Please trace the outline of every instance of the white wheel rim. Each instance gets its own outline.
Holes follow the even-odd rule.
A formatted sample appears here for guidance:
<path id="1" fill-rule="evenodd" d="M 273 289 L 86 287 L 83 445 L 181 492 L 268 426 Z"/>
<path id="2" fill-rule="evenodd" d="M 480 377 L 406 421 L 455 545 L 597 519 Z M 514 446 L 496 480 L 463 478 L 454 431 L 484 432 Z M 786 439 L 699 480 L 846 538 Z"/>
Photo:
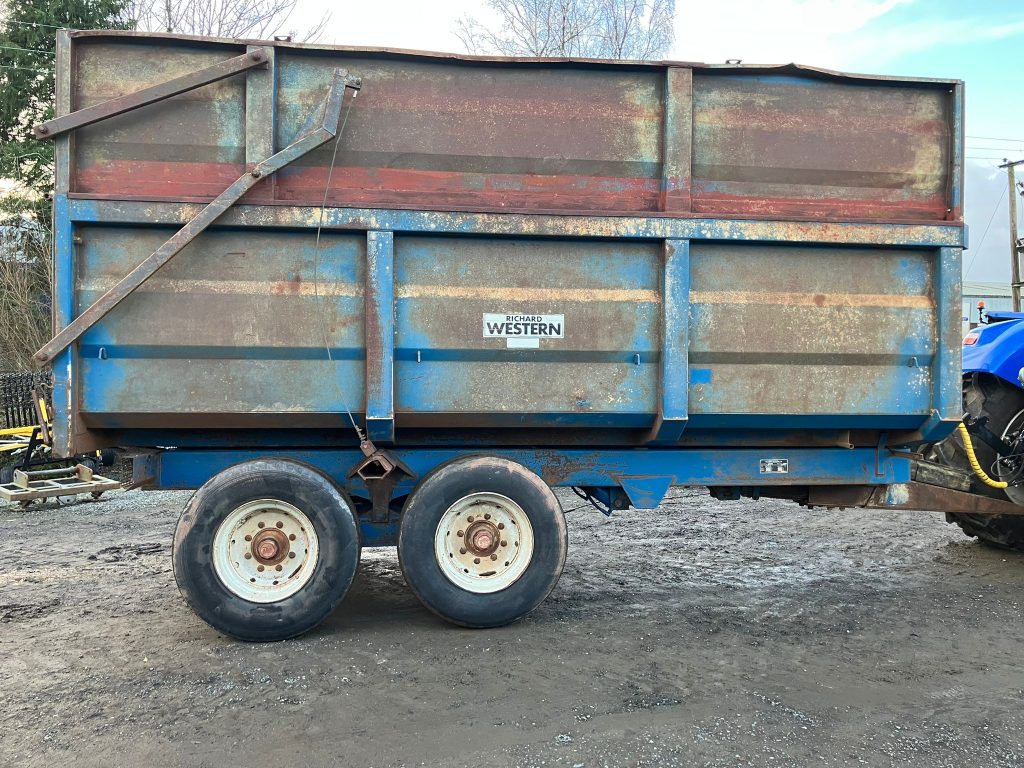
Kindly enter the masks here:
<path id="1" fill-rule="evenodd" d="M 485 594 L 500 591 L 515 583 L 528 570 L 534 550 L 534 534 L 529 519 L 523 509 L 514 501 L 500 494 L 483 492 L 468 495 L 455 502 L 442 516 L 435 533 L 435 557 L 444 575 L 457 586 L 472 593 Z"/>
<path id="2" fill-rule="evenodd" d="M 318 560 L 318 540 L 312 523 L 302 511 L 287 502 L 271 499 L 262 499 L 249 502 L 237 508 L 221 523 L 214 537 L 213 550 L 213 564 L 218 578 L 229 591 L 245 600 L 258 603 L 270 603 L 282 600 L 296 593 L 311 579 Z"/>

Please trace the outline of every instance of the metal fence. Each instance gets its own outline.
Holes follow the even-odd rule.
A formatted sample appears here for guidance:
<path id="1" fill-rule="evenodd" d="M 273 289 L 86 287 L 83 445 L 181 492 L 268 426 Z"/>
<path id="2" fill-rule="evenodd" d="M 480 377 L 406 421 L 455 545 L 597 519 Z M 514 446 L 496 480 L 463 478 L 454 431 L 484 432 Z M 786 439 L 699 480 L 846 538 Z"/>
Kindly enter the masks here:
<path id="1" fill-rule="evenodd" d="M 0 373 L 0 429 L 32 426 L 36 424 L 37 420 L 32 397 L 32 390 L 35 389 L 49 400 L 49 394 L 52 387 L 52 379 L 49 372 L 17 372 L 13 373 Z"/>

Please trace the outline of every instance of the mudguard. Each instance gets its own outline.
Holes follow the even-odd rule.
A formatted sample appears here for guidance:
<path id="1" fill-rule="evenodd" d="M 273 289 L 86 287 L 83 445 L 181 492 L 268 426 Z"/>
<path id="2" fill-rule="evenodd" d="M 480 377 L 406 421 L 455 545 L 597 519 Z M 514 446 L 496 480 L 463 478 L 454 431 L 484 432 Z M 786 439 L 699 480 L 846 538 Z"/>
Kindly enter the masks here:
<path id="1" fill-rule="evenodd" d="M 977 327 L 967 334 L 963 348 L 963 369 L 965 373 L 982 372 L 998 376 L 1016 387 L 1021 388 L 1019 376 L 1024 364 L 1024 313 L 1011 312 L 989 313 L 990 324 Z"/>

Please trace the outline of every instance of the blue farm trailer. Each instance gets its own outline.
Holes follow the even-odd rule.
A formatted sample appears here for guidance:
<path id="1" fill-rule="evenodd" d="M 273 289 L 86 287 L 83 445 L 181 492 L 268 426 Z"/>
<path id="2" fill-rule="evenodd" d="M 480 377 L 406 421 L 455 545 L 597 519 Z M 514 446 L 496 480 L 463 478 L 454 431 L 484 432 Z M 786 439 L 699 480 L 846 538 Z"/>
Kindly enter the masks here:
<path id="1" fill-rule="evenodd" d="M 174 539 L 174 573 L 185 599 L 213 628 L 248 641 L 287 638 L 314 627 L 341 602 L 352 582 L 363 546 L 396 545 L 407 583 L 430 610 L 459 625 L 484 628 L 515 621 L 537 606 L 555 586 L 567 551 L 566 525 L 553 487 L 572 487 L 602 509 L 655 508 L 671 486 L 706 485 L 716 497 L 779 496 L 812 506 L 934 507 L 940 483 L 922 484 L 915 461 L 961 420 L 960 319 L 963 87 L 960 82 L 851 75 L 804 67 L 495 58 L 118 32 L 61 32 L 58 37 L 56 117 L 35 131 L 55 140 L 56 337 L 36 355 L 55 372 L 53 450 L 64 457 L 115 446 L 133 451 L 136 480 L 152 488 L 198 489 L 181 516 Z M 1010 502 L 960 490 L 966 508 L 980 514 L 1008 511 Z"/>

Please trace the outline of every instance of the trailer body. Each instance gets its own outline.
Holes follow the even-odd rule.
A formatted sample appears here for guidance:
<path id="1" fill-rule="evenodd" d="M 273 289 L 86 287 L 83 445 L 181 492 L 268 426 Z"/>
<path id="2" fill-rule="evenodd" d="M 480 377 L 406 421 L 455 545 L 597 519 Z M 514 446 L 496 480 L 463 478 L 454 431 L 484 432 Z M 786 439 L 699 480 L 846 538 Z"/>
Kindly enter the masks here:
<path id="1" fill-rule="evenodd" d="M 337 69 L 361 77 L 361 91 L 346 107 L 337 137 L 261 179 L 159 270 L 86 329 L 55 358 L 55 450 L 66 456 L 113 445 L 152 450 L 139 461 L 139 477 L 158 487 L 196 487 L 223 467 L 249 456 L 292 455 L 328 470 L 358 499 L 370 496 L 360 477 L 345 474 L 360 458 L 353 422 L 415 470 L 394 488 L 396 499 L 444 460 L 482 450 L 516 456 L 552 484 L 618 489 L 639 506 L 655 505 L 669 485 L 693 484 L 750 489 L 891 483 L 909 480 L 909 463 L 891 450 L 947 435 L 960 414 L 959 295 L 962 225 L 963 87 L 960 82 L 856 76 L 803 67 L 488 58 L 113 32 L 58 34 L 57 116 L 104 111 L 113 100 L 259 51 L 261 64 L 57 136 L 55 323 L 66 327 L 234 183 L 318 124 Z M 392 534 L 367 527 L 368 539 L 387 541 Z"/>
<path id="2" fill-rule="evenodd" d="M 59 457 L 115 446 L 135 451 L 135 481 L 150 488 L 198 488 L 176 528 L 173 564 L 181 594 L 207 623 L 238 638 L 261 640 L 288 638 L 317 625 L 345 595 L 364 546 L 396 544 L 407 583 L 430 610 L 463 626 L 496 626 L 526 615 L 552 590 L 565 560 L 566 521 L 551 486 L 571 486 L 602 510 L 656 507 L 672 485 L 705 485 L 720 497 L 775 495 L 810 504 L 905 505 L 913 467 L 906 449 L 946 437 L 961 417 L 960 284 L 962 248 L 963 83 L 859 76 L 803 67 L 494 58 L 133 33 L 60 31 L 57 38 L 56 117 L 35 132 L 56 139 L 54 337 L 36 356 L 54 370 L 53 447 Z"/>

